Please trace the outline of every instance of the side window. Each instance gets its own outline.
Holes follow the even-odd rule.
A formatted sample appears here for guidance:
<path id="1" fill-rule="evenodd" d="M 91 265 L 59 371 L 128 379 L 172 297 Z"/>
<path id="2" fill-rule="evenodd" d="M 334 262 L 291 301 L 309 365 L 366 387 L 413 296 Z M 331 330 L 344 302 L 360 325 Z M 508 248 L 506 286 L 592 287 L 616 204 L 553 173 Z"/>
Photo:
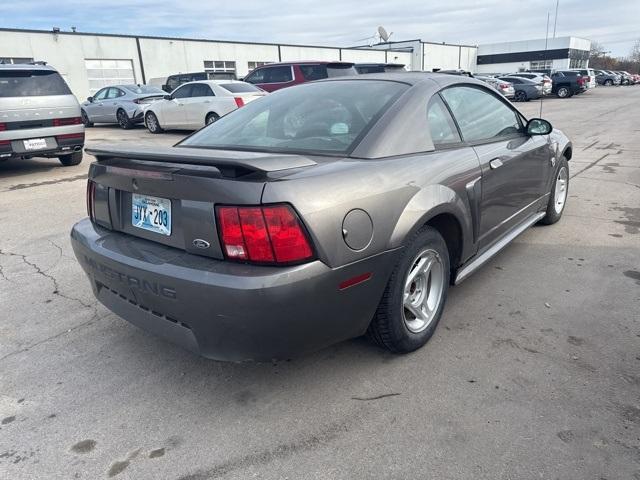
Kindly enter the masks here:
<path id="1" fill-rule="evenodd" d="M 262 68 L 264 69 L 259 69 L 252 72 L 251 74 L 244 78 L 244 81 L 249 83 L 256 84 L 264 83 L 264 77 L 265 71 L 266 69 Z"/>
<path id="2" fill-rule="evenodd" d="M 169 90 L 173 90 L 179 86 L 180 84 L 178 77 L 179 76 L 169 76 L 166 83 L 167 87 Z"/>
<path id="3" fill-rule="evenodd" d="M 427 111 L 428 122 L 432 140 L 435 147 L 444 146 L 444 145 L 457 143 L 461 141 L 456 127 L 450 114 L 439 95 L 435 94 L 430 100 Z"/>
<path id="4" fill-rule="evenodd" d="M 112 87 L 108 89 L 108 93 L 107 94 L 106 99 L 115 99 L 125 94 L 122 92 L 117 88 Z"/>
<path id="5" fill-rule="evenodd" d="M 94 100 L 103 100 L 105 99 L 107 94 L 110 89 L 108 88 L 104 88 L 96 93 L 94 96 Z"/>
<path id="6" fill-rule="evenodd" d="M 523 83 L 522 80 L 514 77 L 509 77 L 511 78 L 505 79 L 502 80 L 506 80 L 513 84 L 521 84 Z"/>
<path id="7" fill-rule="evenodd" d="M 209 85 L 198 83 L 192 85 L 192 90 L 190 96 L 193 97 L 203 97 L 214 96 L 214 95 Z"/>
<path id="8" fill-rule="evenodd" d="M 326 65 L 300 65 L 299 67 L 302 73 L 305 80 L 310 81 L 316 80 L 323 79 L 328 77 L 327 69 Z"/>
<path id="9" fill-rule="evenodd" d="M 270 67 L 265 69 L 264 78 L 263 83 L 283 83 L 293 81 L 292 70 L 290 66 L 277 66 L 275 67 Z"/>
<path id="10" fill-rule="evenodd" d="M 187 84 L 176 89 L 171 95 L 175 98 L 186 98 L 191 96 L 192 88 L 192 84 Z"/>
<path id="11" fill-rule="evenodd" d="M 460 129 L 463 139 L 470 142 L 491 140 L 522 133 L 522 126 L 516 112 L 505 103 L 487 90 L 478 87 L 466 86 L 458 86 L 444 89 L 441 94 L 448 105 Z"/>

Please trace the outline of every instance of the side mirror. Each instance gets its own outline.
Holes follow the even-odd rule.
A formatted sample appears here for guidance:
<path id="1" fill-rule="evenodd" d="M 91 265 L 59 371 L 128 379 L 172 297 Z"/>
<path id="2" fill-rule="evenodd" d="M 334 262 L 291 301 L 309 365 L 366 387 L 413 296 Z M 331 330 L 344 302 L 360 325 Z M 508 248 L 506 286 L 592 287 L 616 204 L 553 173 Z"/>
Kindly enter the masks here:
<path id="1" fill-rule="evenodd" d="M 91 103 L 93 102 L 93 98 L 94 97 L 90 96 L 88 98 L 87 96 L 87 101 Z"/>
<path id="2" fill-rule="evenodd" d="M 547 121 L 543 119 L 537 118 L 533 118 L 528 121 L 526 128 L 527 134 L 531 136 L 538 135 L 547 135 L 551 133 L 553 129 L 552 125 Z"/>
<path id="3" fill-rule="evenodd" d="M 165 96 L 164 94 L 163 99 L 167 100 L 171 100 L 173 99 L 172 95 L 168 94 L 166 95 Z"/>

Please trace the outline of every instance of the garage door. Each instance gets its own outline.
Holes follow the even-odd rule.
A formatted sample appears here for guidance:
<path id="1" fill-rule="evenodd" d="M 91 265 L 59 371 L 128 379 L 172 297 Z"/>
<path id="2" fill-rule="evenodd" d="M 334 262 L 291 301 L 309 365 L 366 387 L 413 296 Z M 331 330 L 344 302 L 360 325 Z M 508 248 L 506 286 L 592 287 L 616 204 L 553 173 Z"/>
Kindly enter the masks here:
<path id="1" fill-rule="evenodd" d="M 132 60 L 100 59 L 85 59 L 85 66 L 88 78 L 90 94 L 92 95 L 105 86 L 120 84 L 131 84 L 135 83 L 135 77 L 133 67 Z"/>

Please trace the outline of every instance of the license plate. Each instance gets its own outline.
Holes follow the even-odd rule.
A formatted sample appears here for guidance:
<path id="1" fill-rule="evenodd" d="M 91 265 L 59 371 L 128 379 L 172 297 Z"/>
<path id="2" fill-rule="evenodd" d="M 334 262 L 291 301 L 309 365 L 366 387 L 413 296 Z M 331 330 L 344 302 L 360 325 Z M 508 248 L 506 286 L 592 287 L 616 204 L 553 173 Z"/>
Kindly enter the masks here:
<path id="1" fill-rule="evenodd" d="M 168 199 L 136 194 L 132 194 L 132 226 L 167 236 L 171 235 L 171 201 Z"/>
<path id="2" fill-rule="evenodd" d="M 35 138 L 37 139 L 33 139 L 23 140 L 23 142 L 25 150 L 38 150 L 47 148 L 47 144 L 46 139 L 42 138 Z"/>

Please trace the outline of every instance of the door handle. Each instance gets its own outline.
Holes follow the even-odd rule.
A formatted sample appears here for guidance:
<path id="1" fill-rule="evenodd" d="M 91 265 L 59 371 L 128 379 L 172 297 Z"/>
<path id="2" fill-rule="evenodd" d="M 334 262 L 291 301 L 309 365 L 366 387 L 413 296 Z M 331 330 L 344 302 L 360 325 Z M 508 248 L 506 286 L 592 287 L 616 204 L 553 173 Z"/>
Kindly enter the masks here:
<path id="1" fill-rule="evenodd" d="M 503 162 L 498 158 L 494 158 L 496 159 L 491 160 L 489 164 L 491 169 L 496 169 L 502 166 L 503 164 Z"/>

